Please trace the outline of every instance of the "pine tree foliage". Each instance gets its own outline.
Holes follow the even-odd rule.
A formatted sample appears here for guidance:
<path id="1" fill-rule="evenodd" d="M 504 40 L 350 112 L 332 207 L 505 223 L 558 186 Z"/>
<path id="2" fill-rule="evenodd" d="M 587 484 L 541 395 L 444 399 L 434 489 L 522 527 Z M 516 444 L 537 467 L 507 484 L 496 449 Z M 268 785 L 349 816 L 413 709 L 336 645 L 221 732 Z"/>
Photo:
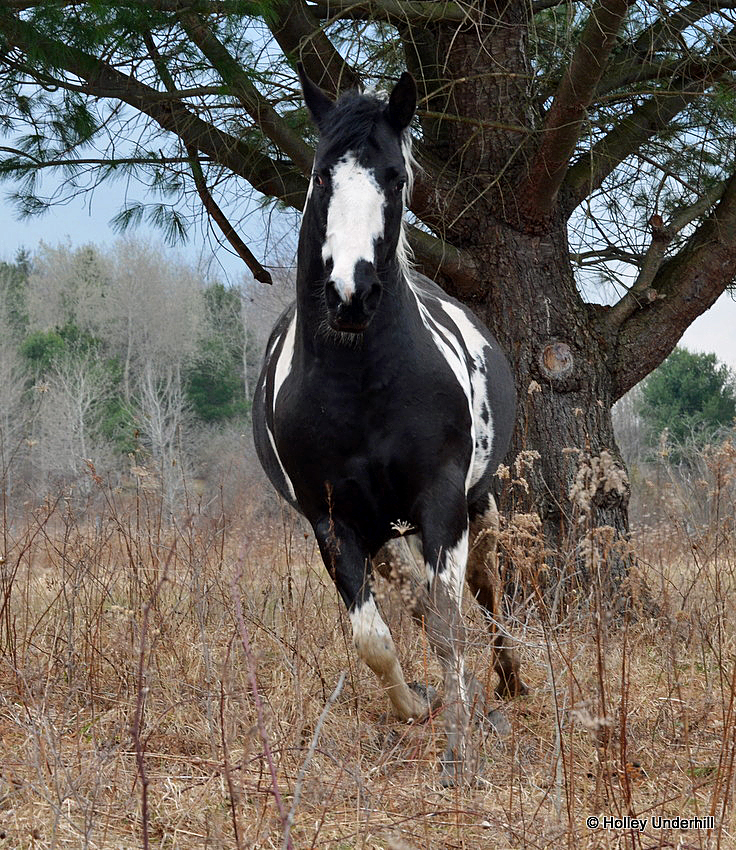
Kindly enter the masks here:
<path id="1" fill-rule="evenodd" d="M 648 428 L 651 444 L 656 446 L 664 431 L 673 444 L 683 446 L 687 441 L 708 439 L 720 428 L 734 426 L 736 418 L 736 376 L 726 365 L 718 362 L 715 353 L 693 353 L 679 346 L 642 384 L 639 411 Z"/>

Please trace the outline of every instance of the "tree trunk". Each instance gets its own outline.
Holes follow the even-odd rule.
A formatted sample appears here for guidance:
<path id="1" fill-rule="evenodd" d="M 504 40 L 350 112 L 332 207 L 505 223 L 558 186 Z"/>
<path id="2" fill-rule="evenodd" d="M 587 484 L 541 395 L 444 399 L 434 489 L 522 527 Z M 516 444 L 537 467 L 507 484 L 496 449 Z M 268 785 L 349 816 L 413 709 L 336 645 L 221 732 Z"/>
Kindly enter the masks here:
<path id="1" fill-rule="evenodd" d="M 565 226 L 563 222 L 540 236 L 500 224 L 485 231 L 489 243 L 477 249 L 476 267 L 491 270 L 487 279 L 480 282 L 482 295 L 465 300 L 494 331 L 512 363 L 517 382 L 518 401 L 517 422 L 509 459 L 512 464 L 520 456 L 511 495 L 511 512 L 531 507 L 539 513 L 546 546 L 546 573 L 538 577 L 547 593 L 568 599 L 573 588 L 585 593 L 595 578 L 610 598 L 616 595 L 631 563 L 627 544 L 629 488 L 625 468 L 613 434 L 611 408 L 615 399 L 611 372 L 611 343 L 598 319 L 598 309 L 583 302 L 576 289 L 569 258 Z M 519 478 L 527 480 L 528 493 Z"/>

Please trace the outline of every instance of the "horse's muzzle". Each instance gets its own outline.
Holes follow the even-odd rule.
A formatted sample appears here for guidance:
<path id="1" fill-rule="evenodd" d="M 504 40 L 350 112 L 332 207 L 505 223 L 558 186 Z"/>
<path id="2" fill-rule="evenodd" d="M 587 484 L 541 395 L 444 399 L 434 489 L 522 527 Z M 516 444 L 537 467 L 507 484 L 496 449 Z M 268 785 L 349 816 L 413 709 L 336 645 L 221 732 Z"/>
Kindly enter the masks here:
<path id="1" fill-rule="evenodd" d="M 382 288 L 372 264 L 364 261 L 359 261 L 356 265 L 354 273 L 355 289 L 349 301 L 343 301 L 338 294 L 333 281 L 328 279 L 325 288 L 325 297 L 328 315 L 328 323 L 333 330 L 349 333 L 359 333 L 365 330 L 371 321 L 381 300 Z"/>

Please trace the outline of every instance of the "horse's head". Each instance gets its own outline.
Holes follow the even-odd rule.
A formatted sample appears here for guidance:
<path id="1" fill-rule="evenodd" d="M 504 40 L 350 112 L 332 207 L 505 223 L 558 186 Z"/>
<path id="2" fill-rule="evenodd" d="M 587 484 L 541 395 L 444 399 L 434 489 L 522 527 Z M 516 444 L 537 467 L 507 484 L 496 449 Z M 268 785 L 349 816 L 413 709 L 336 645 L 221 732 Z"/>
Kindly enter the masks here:
<path id="1" fill-rule="evenodd" d="M 408 158 L 408 128 L 416 107 L 416 86 L 411 74 L 403 73 L 387 101 L 373 95 L 346 94 L 334 102 L 311 81 L 299 65 L 300 77 L 306 103 L 320 134 L 305 212 L 315 219 L 321 240 L 321 256 L 325 271 L 324 292 L 329 324 L 334 330 L 355 333 L 363 331 L 372 319 L 382 297 L 383 283 L 394 264 L 401 232 L 404 195 L 410 177 Z"/>

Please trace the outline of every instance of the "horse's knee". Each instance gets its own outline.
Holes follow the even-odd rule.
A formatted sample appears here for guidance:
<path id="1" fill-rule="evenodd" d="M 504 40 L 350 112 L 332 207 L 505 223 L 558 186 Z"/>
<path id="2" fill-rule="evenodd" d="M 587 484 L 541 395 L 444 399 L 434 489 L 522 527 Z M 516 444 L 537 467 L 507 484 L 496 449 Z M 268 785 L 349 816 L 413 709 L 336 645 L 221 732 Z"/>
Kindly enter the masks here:
<path id="1" fill-rule="evenodd" d="M 378 673 L 389 668 L 396 658 L 395 646 L 389 630 L 371 596 L 360 605 L 356 605 L 349 613 L 353 634 L 353 640 L 357 653 L 361 659 L 365 661 L 371 669 Z"/>

